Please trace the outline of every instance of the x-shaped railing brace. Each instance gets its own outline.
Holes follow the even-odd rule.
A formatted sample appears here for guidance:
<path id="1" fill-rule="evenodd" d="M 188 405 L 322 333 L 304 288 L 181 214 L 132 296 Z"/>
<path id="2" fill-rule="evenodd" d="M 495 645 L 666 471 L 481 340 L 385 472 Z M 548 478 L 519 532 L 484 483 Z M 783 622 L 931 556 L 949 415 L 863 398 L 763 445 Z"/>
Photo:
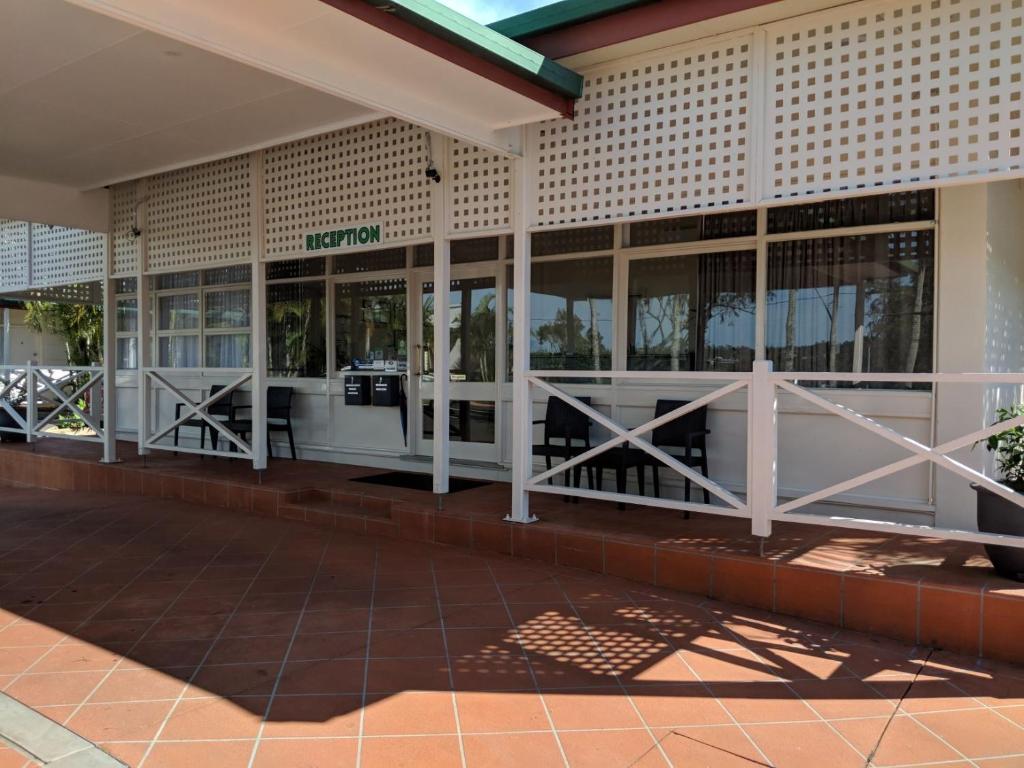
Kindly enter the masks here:
<path id="1" fill-rule="evenodd" d="M 234 445 L 246 456 L 251 456 L 251 447 L 239 438 L 237 434 L 228 429 L 218 420 L 210 416 L 205 410 L 215 404 L 252 378 L 252 374 L 245 374 L 232 383 L 198 403 L 195 403 L 158 373 L 154 371 L 147 371 L 146 375 L 160 384 L 185 406 L 185 413 L 176 419 L 167 427 L 147 440 L 147 446 L 156 447 L 155 443 L 194 417 L 198 417 Z"/>
<path id="2" fill-rule="evenodd" d="M 21 390 L 27 394 L 28 389 L 28 385 L 26 381 L 27 375 L 27 371 L 21 371 L 19 372 L 14 372 L 0 391 L 0 406 L 24 432 L 28 433 L 28 426 L 26 420 L 22 418 L 12 404 L 9 398 L 10 393 L 18 388 L 19 384 L 25 383 L 21 386 Z"/>
<path id="3" fill-rule="evenodd" d="M 779 380 L 777 386 L 825 410 L 849 421 L 909 451 L 914 455 L 831 486 L 805 495 L 778 506 L 774 512 L 779 516 L 804 506 L 914 466 L 930 461 L 988 489 L 1020 506 L 1024 506 L 1024 497 L 977 471 L 951 458 L 946 454 L 985 439 L 995 434 L 1024 425 L 1024 416 L 1015 417 L 943 443 L 934 447 L 930 447 L 855 411 L 811 392 L 789 381 Z"/>
<path id="4" fill-rule="evenodd" d="M 69 396 L 48 376 L 38 369 L 33 373 L 59 400 L 57 407 L 33 427 L 33 431 L 37 432 L 54 420 L 65 409 L 69 410 L 77 416 L 98 435 L 102 435 L 102 429 L 101 425 L 77 406 L 76 401 L 87 391 L 102 381 L 104 376 L 102 371 L 98 372 L 88 371 L 89 379 Z M 73 377 L 68 376 L 65 380 Z M 33 391 L 32 396 L 36 396 Z"/>
<path id="5" fill-rule="evenodd" d="M 627 442 L 643 450 L 666 466 L 717 496 L 734 508 L 740 510 L 746 509 L 746 504 L 733 494 L 639 436 L 692 411 L 746 386 L 747 381 L 735 381 L 725 386 L 638 427 L 627 430 L 598 411 L 539 378 L 529 377 L 534 384 L 578 410 L 616 435 L 603 443 L 567 460 L 555 467 L 529 479 L 528 484 L 533 486 L 586 461 L 612 447 Z"/>

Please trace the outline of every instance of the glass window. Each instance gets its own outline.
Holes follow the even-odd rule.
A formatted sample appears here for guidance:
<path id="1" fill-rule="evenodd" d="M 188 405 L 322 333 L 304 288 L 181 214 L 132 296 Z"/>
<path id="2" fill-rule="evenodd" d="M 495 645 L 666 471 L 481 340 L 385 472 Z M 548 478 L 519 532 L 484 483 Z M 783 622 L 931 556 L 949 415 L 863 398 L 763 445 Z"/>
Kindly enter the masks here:
<path id="1" fill-rule="evenodd" d="M 159 297 L 159 311 L 158 330 L 163 331 L 199 329 L 199 293 L 163 296 Z"/>
<path id="2" fill-rule="evenodd" d="M 451 280 L 449 297 L 450 331 L 450 375 L 452 381 L 495 382 L 496 304 L 496 280 L 492 277 Z M 423 374 L 433 375 L 434 292 L 433 283 L 423 284 L 423 331 L 424 347 Z"/>
<path id="3" fill-rule="evenodd" d="M 250 366 L 250 337 L 248 333 L 240 334 L 230 333 L 228 334 L 210 334 L 205 337 L 205 358 L 207 367 L 216 368 L 246 368 Z"/>
<path id="4" fill-rule="evenodd" d="M 757 212 L 752 210 L 709 215 L 694 215 L 634 223 L 629 225 L 629 246 L 634 247 L 717 239 L 756 235 Z"/>
<path id="5" fill-rule="evenodd" d="M 697 370 L 746 371 L 751 369 L 754 356 L 756 251 L 746 251 L 634 260 L 629 263 L 627 368 L 631 370 Z"/>
<path id="6" fill-rule="evenodd" d="M 613 344 L 613 309 L 612 305 L 613 259 L 609 256 L 566 261 L 538 262 L 531 265 L 531 345 L 530 364 L 533 369 L 578 370 L 610 370 Z M 509 361 L 511 360 L 513 296 L 512 291 L 512 271 L 509 267 L 508 274 Z"/>
<path id="7" fill-rule="evenodd" d="M 203 274 L 203 284 L 208 286 L 237 284 L 250 282 L 251 269 L 249 264 L 238 265 L 205 270 Z"/>
<path id="8" fill-rule="evenodd" d="M 934 272 L 932 231 L 907 232 L 806 240 L 770 244 L 768 254 L 768 281 L 766 341 L 768 357 L 780 371 L 925 372 L 932 371 L 933 297 Z"/>
<path id="9" fill-rule="evenodd" d="M 198 287 L 200 284 L 200 272 L 180 272 L 182 273 L 163 274 L 156 277 L 156 291 L 173 290 Z"/>
<path id="10" fill-rule="evenodd" d="M 767 233 L 779 233 L 904 222 L 930 220 L 935 218 L 935 190 L 914 191 L 824 201 L 815 203 L 775 207 L 767 209 Z"/>
<path id="11" fill-rule="evenodd" d="M 137 345 L 137 337 L 123 337 L 116 340 L 116 368 L 119 370 L 134 370 L 138 368 Z"/>
<path id="12" fill-rule="evenodd" d="M 199 356 L 199 335 L 172 335 L 159 337 L 159 358 L 161 367 L 180 368 L 190 368 L 199 367 L 200 363 Z"/>
<path id="13" fill-rule="evenodd" d="M 346 274 L 385 270 L 406 269 L 406 247 L 399 247 L 368 252 L 338 254 L 333 257 L 333 274 Z"/>
<path id="14" fill-rule="evenodd" d="M 120 278 L 114 281 L 115 289 L 115 294 L 134 294 L 137 290 L 137 279 L 133 277 L 129 278 Z"/>
<path id="15" fill-rule="evenodd" d="M 531 256 L 536 257 L 551 255 L 588 252 L 609 250 L 614 247 L 614 226 L 583 227 L 535 233 L 531 235 Z"/>
<path id="16" fill-rule="evenodd" d="M 335 357 L 337 370 L 383 369 L 406 370 L 408 357 L 407 336 L 407 293 L 405 280 L 394 279 L 341 284 L 335 285 Z"/>
<path id="17" fill-rule="evenodd" d="M 324 257 L 313 257 L 311 258 L 290 260 L 268 263 L 266 267 L 266 280 L 291 279 L 309 277 L 322 276 L 326 274 Z"/>
<path id="18" fill-rule="evenodd" d="M 119 333 L 130 333 L 137 332 L 138 328 L 138 303 L 136 298 L 130 299 L 118 299 L 116 303 L 116 331 Z"/>
<path id="19" fill-rule="evenodd" d="M 451 400 L 449 404 L 450 411 L 449 420 L 449 436 L 452 441 L 494 444 L 495 440 L 495 402 L 489 401 Z M 422 432 L 425 439 L 434 439 L 433 417 L 433 400 L 423 402 Z"/>
<path id="20" fill-rule="evenodd" d="M 326 290 L 323 281 L 267 285 L 268 374 L 272 376 L 317 378 L 326 376 Z"/>
<path id="21" fill-rule="evenodd" d="M 224 291 L 207 291 L 205 295 L 205 320 L 205 329 L 249 328 L 250 324 L 250 311 L 251 291 L 247 289 Z"/>

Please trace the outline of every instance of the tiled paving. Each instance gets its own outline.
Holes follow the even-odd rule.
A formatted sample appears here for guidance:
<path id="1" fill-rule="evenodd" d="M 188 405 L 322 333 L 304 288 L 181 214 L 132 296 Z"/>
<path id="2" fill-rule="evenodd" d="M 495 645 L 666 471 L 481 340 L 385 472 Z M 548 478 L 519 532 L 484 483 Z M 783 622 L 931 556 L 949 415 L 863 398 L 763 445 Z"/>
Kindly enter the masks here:
<path id="1" fill-rule="evenodd" d="M 99 465 L 97 445 L 48 439 L 33 446 L 0 445 L 0 482 L 74 492 L 100 491 L 201 504 L 261 517 L 286 518 L 322 528 L 454 546 L 575 567 L 900 640 L 1024 664 L 1024 585 L 996 577 L 981 545 L 918 537 L 776 521 L 769 540 L 751 537 L 749 520 L 700 514 L 686 521 L 673 511 L 637 506 L 619 512 L 615 504 L 597 501 L 568 504 L 558 495 L 534 495 L 530 501 L 541 522 L 527 526 L 501 522 L 510 507 L 510 486 L 500 482 L 447 496 L 440 511 L 432 493 L 356 482 L 359 477 L 376 472 L 366 467 L 276 459 L 258 476 L 245 461 L 206 460 L 156 451 L 144 461 L 130 442 L 119 445 L 124 464 Z"/>
<path id="2" fill-rule="evenodd" d="M 579 570 L 417 542 L 405 542 L 240 515 L 178 500 L 4 488 L 0 522 L 0 689 L 95 742 L 130 765 L 148 768 L 262 766 L 664 766 L 1003 766 L 1024 765 L 1024 670 L 887 641 Z M 0 748 L 0 767 L 25 765 L 16 753 Z"/>

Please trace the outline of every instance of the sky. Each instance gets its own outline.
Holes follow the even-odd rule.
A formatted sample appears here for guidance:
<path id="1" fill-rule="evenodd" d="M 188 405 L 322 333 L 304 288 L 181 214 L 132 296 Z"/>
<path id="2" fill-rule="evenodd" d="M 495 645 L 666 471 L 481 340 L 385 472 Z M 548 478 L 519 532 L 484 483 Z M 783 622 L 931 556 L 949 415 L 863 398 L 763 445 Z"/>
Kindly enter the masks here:
<path id="1" fill-rule="evenodd" d="M 478 22 L 485 24 L 545 5 L 550 4 L 554 0 L 440 0 L 447 6 Z"/>

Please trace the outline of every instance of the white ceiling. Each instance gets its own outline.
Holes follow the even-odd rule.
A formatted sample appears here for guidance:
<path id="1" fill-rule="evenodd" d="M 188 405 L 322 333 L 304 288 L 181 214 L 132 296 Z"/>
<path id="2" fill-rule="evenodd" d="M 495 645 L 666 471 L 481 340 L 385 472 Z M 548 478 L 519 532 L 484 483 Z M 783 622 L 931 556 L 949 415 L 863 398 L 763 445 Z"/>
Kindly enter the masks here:
<path id="1" fill-rule="evenodd" d="M 375 113 L 367 108 L 249 66 L 58 0 L 0 0 L 0 174 L 88 189 L 122 179 L 142 176 L 157 170 L 242 151 L 372 118 Z"/>

